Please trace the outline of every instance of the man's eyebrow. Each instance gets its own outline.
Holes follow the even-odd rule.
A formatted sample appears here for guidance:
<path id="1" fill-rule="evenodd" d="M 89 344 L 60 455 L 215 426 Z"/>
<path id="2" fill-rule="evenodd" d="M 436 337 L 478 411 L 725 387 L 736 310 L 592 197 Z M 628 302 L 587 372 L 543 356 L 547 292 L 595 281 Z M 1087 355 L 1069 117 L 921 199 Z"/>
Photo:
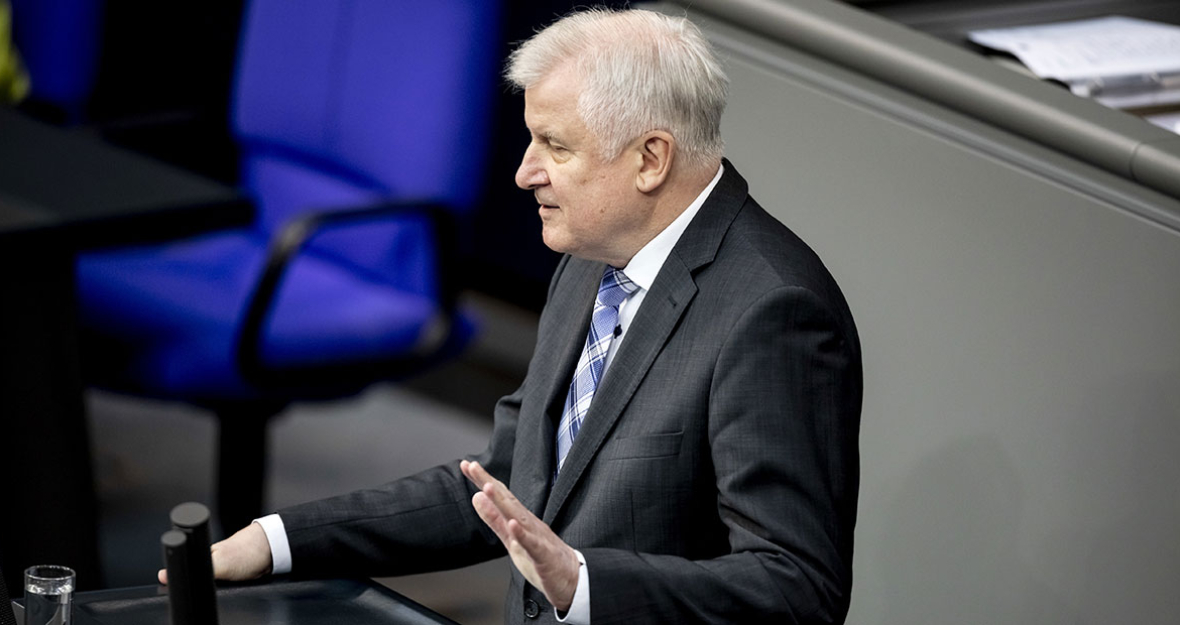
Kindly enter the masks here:
<path id="1" fill-rule="evenodd" d="M 546 130 L 542 130 L 538 131 L 530 131 L 530 135 L 536 140 L 550 145 L 555 144 L 565 146 L 565 142 L 553 132 Z"/>

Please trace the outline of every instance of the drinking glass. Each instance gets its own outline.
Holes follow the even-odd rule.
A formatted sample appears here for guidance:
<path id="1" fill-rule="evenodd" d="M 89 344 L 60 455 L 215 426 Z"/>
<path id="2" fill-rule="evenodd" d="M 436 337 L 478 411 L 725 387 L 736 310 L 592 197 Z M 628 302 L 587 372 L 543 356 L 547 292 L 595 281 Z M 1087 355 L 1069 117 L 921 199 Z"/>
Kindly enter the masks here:
<path id="1" fill-rule="evenodd" d="M 38 565 L 26 569 L 24 593 L 25 601 L 25 625 L 68 625 L 71 621 L 72 596 L 75 584 L 75 572 L 68 567 L 49 565 Z"/>

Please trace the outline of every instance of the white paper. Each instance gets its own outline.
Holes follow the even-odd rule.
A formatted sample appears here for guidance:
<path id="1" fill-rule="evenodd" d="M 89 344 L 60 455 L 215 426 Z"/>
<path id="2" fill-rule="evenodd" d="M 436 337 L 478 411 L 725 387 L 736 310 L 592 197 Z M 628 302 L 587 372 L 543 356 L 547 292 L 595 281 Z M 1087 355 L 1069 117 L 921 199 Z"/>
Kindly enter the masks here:
<path id="1" fill-rule="evenodd" d="M 1170 113 L 1146 116 L 1143 118 L 1154 124 L 1167 129 L 1173 132 L 1180 134 L 1180 112 Z"/>
<path id="2" fill-rule="evenodd" d="M 1097 78 L 1107 78 L 1107 84 L 1152 75 L 1180 73 L 1180 27 L 1172 25 L 1118 16 L 1107 17 L 1042 25 L 972 31 L 967 34 L 971 40 L 981 45 L 1013 54 L 1039 77 L 1054 79 L 1073 84 Z"/>

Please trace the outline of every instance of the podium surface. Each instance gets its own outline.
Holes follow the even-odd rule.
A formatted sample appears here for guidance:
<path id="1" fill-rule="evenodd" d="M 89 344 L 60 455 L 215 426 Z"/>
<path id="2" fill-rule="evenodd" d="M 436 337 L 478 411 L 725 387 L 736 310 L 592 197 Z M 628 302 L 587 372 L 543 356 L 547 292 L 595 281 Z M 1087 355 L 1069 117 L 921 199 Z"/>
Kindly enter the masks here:
<path id="1" fill-rule="evenodd" d="M 455 622 L 371 580 L 335 579 L 329 580 L 286 581 L 222 587 L 217 591 L 219 625 L 322 625 L 332 623 L 346 623 L 350 625 L 457 625 Z M 145 586 L 122 589 L 86 592 L 75 595 L 73 622 L 77 625 L 168 625 L 170 621 L 167 588 L 163 586 Z"/>

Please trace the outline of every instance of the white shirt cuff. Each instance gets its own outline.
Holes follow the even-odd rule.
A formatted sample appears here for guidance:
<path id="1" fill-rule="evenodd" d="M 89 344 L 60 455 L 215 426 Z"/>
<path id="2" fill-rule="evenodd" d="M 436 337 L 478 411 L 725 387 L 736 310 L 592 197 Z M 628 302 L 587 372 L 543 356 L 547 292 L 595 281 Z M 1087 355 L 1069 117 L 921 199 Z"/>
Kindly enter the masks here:
<path id="1" fill-rule="evenodd" d="M 573 597 L 569 611 L 563 617 L 555 612 L 558 622 L 567 623 L 573 625 L 591 625 L 589 586 L 589 575 L 584 556 L 580 551 L 574 550 L 580 564 L 578 579 L 574 597 Z"/>
<path id="2" fill-rule="evenodd" d="M 262 528 L 269 542 L 272 559 L 272 574 L 277 575 L 289 573 L 292 567 L 292 559 L 289 545 L 283 522 L 278 514 L 271 514 L 255 520 Z"/>

